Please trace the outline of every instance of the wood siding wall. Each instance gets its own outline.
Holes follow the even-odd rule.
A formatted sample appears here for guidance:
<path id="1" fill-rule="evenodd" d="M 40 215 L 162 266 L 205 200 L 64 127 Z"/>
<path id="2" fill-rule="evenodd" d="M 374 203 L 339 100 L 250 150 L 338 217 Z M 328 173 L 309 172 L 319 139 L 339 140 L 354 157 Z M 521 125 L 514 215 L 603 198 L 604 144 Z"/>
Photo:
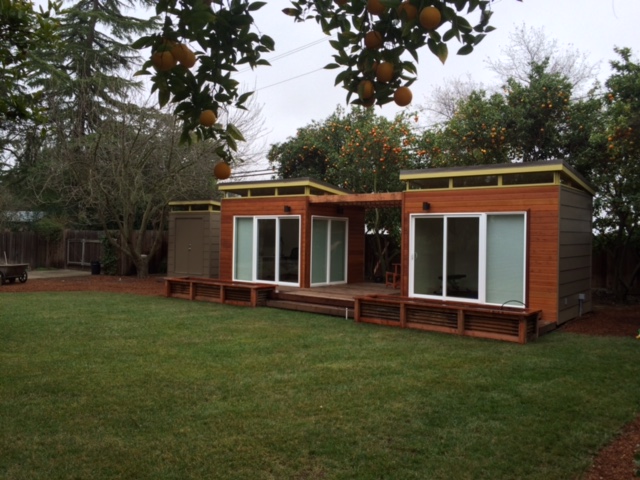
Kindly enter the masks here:
<path id="1" fill-rule="evenodd" d="M 586 193 L 563 187 L 560 192 L 559 247 L 560 251 L 559 266 L 559 273 L 558 324 L 563 323 L 583 313 L 591 311 L 593 307 L 591 291 L 592 267 L 592 198 Z M 579 299 L 580 294 L 584 295 L 584 302 Z"/>
<path id="2" fill-rule="evenodd" d="M 287 197 L 228 199 L 222 200 L 221 231 L 220 249 L 222 253 L 220 257 L 220 279 L 229 281 L 233 280 L 233 258 L 234 216 L 276 216 L 299 215 L 301 232 L 300 243 L 300 287 L 305 288 L 310 288 L 310 275 L 311 221 L 312 215 L 349 219 L 348 254 L 348 279 L 350 283 L 363 281 L 364 275 L 364 231 L 364 209 L 352 207 L 344 207 L 344 214 L 338 214 L 336 206 L 332 205 L 309 204 L 307 197 Z M 290 213 L 284 213 L 284 206 L 288 206 L 292 209 Z"/>
<path id="3" fill-rule="evenodd" d="M 402 282 L 401 291 L 403 295 L 408 295 L 408 290 L 410 214 L 428 213 L 433 214 L 508 212 L 528 212 L 527 283 L 527 308 L 535 310 L 542 310 L 542 319 L 551 322 L 558 321 L 558 302 L 559 272 L 558 268 L 559 256 L 559 188 L 554 186 L 534 187 L 487 189 L 469 189 L 434 191 L 409 192 L 405 195 L 402 221 L 403 227 L 402 252 Z M 430 202 L 430 212 L 423 212 L 423 202 Z"/>

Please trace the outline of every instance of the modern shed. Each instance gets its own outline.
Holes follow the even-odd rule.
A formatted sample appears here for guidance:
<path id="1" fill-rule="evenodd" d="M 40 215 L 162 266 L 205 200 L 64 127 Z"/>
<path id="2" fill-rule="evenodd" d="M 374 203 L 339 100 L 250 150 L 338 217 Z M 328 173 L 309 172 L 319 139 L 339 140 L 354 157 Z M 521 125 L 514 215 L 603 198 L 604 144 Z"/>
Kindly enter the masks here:
<path id="1" fill-rule="evenodd" d="M 287 180 L 227 183 L 218 187 L 226 195 L 221 204 L 222 215 L 221 226 L 221 251 L 220 280 L 270 283 L 305 288 L 342 283 L 358 283 L 364 281 L 364 219 L 365 207 L 361 204 L 348 203 L 350 192 L 309 178 Z"/>
<path id="2" fill-rule="evenodd" d="M 542 321 L 560 324 L 592 309 L 591 291 L 592 211 L 593 188 L 574 169 L 560 161 L 433 169 L 401 172 L 400 178 L 406 183 L 403 206 L 402 275 L 402 293 L 410 297 L 449 301 L 461 301 L 501 307 L 518 305 L 542 311 Z"/>
<path id="3" fill-rule="evenodd" d="M 167 272 L 168 276 L 182 276 L 216 278 L 219 274 L 220 242 L 220 202 L 208 200 L 202 201 L 170 202 L 168 242 L 168 257 Z"/>

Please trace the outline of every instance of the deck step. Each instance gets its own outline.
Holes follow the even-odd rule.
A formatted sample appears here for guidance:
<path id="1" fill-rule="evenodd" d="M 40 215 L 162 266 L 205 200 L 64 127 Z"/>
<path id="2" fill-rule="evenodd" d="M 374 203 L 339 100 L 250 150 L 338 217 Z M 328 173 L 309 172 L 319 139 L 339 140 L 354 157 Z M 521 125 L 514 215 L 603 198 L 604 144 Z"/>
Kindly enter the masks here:
<path id="1" fill-rule="evenodd" d="M 316 305 L 325 305 L 335 307 L 345 308 L 353 309 L 355 303 L 353 298 L 337 298 L 335 295 L 323 296 L 292 292 L 282 291 L 274 291 L 276 292 L 271 292 L 269 298 L 273 300 L 279 300 L 303 303 L 308 303 Z"/>
<path id="2" fill-rule="evenodd" d="M 322 314 L 345 318 L 353 319 L 354 315 L 353 308 L 349 308 L 340 306 L 323 305 L 323 304 L 296 301 L 286 300 L 275 300 L 271 299 L 267 301 L 266 306 L 269 307 L 288 310 Z"/>

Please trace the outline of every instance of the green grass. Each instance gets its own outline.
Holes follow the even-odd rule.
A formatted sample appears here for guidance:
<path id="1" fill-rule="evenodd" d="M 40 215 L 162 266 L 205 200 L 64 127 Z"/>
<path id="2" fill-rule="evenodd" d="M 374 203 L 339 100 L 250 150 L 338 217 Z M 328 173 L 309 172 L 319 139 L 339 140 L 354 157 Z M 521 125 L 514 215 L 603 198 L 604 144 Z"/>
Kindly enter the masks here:
<path id="1" fill-rule="evenodd" d="M 0 478 L 7 479 L 456 479 L 574 479 L 589 466 L 592 456 L 639 412 L 640 342 L 630 338 L 601 338 L 554 333 L 526 346 L 351 323 L 342 319 L 261 308 L 240 308 L 172 299 L 81 292 L 57 294 L 4 293 L 0 297 Z"/>

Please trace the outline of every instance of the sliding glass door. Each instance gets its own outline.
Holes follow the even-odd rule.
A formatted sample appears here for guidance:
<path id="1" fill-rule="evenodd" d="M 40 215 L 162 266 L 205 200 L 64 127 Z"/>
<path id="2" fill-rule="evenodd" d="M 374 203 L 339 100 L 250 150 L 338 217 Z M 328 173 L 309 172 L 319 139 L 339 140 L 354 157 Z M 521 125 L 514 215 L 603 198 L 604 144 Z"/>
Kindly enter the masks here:
<path id="1" fill-rule="evenodd" d="M 318 285 L 336 283 L 345 283 L 347 276 L 347 221 L 343 219 L 335 219 L 319 217 L 313 217 L 312 222 L 311 280 L 311 285 Z"/>
<path id="2" fill-rule="evenodd" d="M 299 257 L 300 221 L 298 217 L 235 217 L 234 262 L 234 280 L 299 284 Z"/>
<path id="3" fill-rule="evenodd" d="M 525 215 L 521 213 L 507 214 L 437 215 L 412 215 L 410 245 L 410 295 L 422 297 L 500 304 L 507 302 L 525 305 L 525 256 L 526 248 Z"/>

